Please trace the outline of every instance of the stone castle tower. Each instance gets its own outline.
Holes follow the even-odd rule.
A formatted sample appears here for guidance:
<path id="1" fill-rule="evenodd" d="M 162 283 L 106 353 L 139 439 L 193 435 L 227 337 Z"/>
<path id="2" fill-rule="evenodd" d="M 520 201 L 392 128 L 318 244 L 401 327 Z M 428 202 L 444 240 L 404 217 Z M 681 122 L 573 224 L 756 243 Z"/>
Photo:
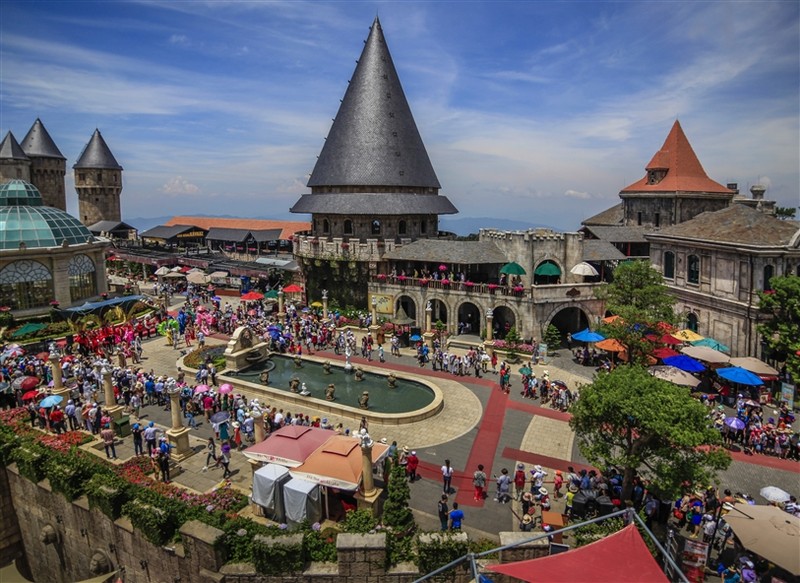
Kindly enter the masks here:
<path id="1" fill-rule="evenodd" d="M 31 181 L 40 191 L 44 204 L 66 211 L 65 177 L 66 171 L 66 159 L 55 144 L 42 122 L 38 117 L 21 143 L 22 149 L 31 161 L 30 175 Z"/>
<path id="2" fill-rule="evenodd" d="M 121 212 L 120 197 L 122 189 L 122 173 L 123 169 L 116 160 L 98 129 L 96 129 L 74 166 L 74 180 L 79 202 L 79 219 L 87 227 L 101 221 L 121 221 Z"/>
<path id="3" fill-rule="evenodd" d="M 8 131 L 2 142 L 0 142 L 0 183 L 4 183 L 8 181 L 17 179 L 31 182 L 30 175 L 31 162 L 29 157 L 25 154 L 12 132 Z"/>

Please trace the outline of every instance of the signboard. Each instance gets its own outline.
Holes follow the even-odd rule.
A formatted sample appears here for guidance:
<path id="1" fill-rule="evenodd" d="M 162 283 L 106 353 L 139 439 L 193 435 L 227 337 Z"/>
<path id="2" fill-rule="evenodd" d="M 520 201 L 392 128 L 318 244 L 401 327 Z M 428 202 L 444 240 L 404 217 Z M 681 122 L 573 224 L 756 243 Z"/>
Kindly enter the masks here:
<path id="1" fill-rule="evenodd" d="M 190 232 L 179 233 L 176 238 L 203 238 L 207 234 L 203 231 L 188 231 Z"/>
<path id="2" fill-rule="evenodd" d="M 538 362 L 542 364 L 547 364 L 548 362 L 547 358 L 548 352 L 548 345 L 545 343 L 539 343 L 538 348 Z"/>
<path id="3" fill-rule="evenodd" d="M 703 542 L 686 539 L 684 545 L 684 549 L 682 555 L 682 569 L 688 580 L 693 583 L 701 583 L 704 579 L 705 567 L 707 560 L 708 549 L 709 545 Z"/>
<path id="4" fill-rule="evenodd" d="M 781 383 L 781 397 L 782 401 L 786 401 L 788 405 L 790 411 L 793 409 L 794 405 L 795 385 L 788 383 Z"/>
<path id="5" fill-rule="evenodd" d="M 376 302 L 376 313 L 391 316 L 394 314 L 394 297 L 390 294 L 376 294 L 372 293 L 368 304 L 371 306 L 374 299 Z"/>

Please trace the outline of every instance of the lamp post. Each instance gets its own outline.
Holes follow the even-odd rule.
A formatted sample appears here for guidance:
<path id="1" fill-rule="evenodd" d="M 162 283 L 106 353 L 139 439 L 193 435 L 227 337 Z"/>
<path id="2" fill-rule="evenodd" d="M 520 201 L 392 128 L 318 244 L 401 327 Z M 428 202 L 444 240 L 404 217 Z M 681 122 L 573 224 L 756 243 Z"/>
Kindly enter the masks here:
<path id="1" fill-rule="evenodd" d="M 171 377 L 166 380 L 164 388 L 170 400 L 171 417 L 172 427 L 166 431 L 171 447 L 170 456 L 177 461 L 181 461 L 194 453 L 189 446 L 189 428 L 183 426 L 181 418 L 180 395 L 181 391 L 175 379 Z"/>

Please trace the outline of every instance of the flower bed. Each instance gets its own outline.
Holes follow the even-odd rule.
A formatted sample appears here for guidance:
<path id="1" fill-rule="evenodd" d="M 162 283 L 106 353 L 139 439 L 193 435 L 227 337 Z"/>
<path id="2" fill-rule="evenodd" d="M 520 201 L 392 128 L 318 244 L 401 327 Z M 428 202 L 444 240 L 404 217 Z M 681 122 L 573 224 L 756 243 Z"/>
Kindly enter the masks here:
<path id="1" fill-rule="evenodd" d="M 189 353 L 184 359 L 184 365 L 190 368 L 197 369 L 206 362 L 207 358 L 210 357 L 212 362 L 220 373 L 225 367 L 225 362 L 224 353 L 226 345 L 219 345 L 217 346 L 209 346 L 201 349 L 197 349 Z"/>
<path id="2" fill-rule="evenodd" d="M 494 340 L 494 348 L 502 350 L 510 350 L 513 348 L 516 352 L 520 353 L 529 354 L 533 354 L 536 348 L 534 345 L 525 343 L 520 343 L 513 346 L 504 340 Z"/>

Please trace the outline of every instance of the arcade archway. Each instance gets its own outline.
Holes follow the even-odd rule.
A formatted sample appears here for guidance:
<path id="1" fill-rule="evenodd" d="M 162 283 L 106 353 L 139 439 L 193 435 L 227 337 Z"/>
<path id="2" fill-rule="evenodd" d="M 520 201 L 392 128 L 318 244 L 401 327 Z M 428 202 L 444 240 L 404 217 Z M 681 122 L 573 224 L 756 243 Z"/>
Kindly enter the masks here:
<path id="1" fill-rule="evenodd" d="M 566 338 L 567 333 L 574 333 L 589 327 L 589 319 L 582 309 L 575 307 L 568 307 L 558 311 L 552 318 L 549 324 L 554 326 L 559 330 L 563 342 Z"/>
<path id="2" fill-rule="evenodd" d="M 517 326 L 515 315 L 511 309 L 505 306 L 496 306 L 493 310 L 493 317 L 494 337 L 500 339 L 504 339 L 511 327 Z M 521 336 L 522 332 L 517 328 L 517 331 Z"/>
<path id="3" fill-rule="evenodd" d="M 448 322 L 448 318 L 447 307 L 445 303 L 441 300 L 437 299 L 430 300 L 432 309 L 431 316 L 431 325 L 435 328 L 436 321 L 441 321 L 445 326 Z"/>
<path id="4" fill-rule="evenodd" d="M 417 325 L 420 325 L 417 315 L 416 302 L 409 296 L 405 295 L 401 295 L 396 298 L 395 307 L 395 315 L 399 315 L 401 308 L 408 317 L 414 320 L 417 320 Z"/>
<path id="5" fill-rule="evenodd" d="M 467 334 L 480 335 L 481 323 L 480 310 L 476 305 L 470 302 L 464 302 L 458 307 L 457 318 L 457 334 Z"/>

